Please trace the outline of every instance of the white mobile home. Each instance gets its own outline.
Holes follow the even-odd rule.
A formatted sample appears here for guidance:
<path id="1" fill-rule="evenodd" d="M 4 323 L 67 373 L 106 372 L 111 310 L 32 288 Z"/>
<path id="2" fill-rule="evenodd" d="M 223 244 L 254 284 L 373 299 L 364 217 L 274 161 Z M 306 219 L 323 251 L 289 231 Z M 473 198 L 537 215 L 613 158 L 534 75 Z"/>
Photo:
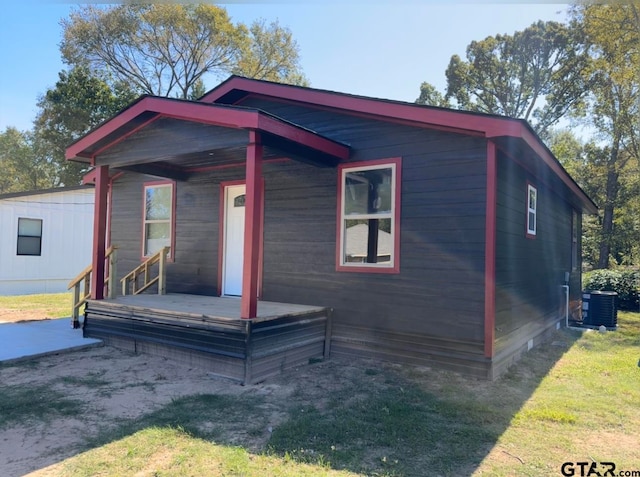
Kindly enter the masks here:
<path id="1" fill-rule="evenodd" d="M 79 186 L 26 192 L 0 194 L 0 295 L 10 295 L 65 292 L 68 283 L 91 262 L 94 204 L 94 186 Z"/>

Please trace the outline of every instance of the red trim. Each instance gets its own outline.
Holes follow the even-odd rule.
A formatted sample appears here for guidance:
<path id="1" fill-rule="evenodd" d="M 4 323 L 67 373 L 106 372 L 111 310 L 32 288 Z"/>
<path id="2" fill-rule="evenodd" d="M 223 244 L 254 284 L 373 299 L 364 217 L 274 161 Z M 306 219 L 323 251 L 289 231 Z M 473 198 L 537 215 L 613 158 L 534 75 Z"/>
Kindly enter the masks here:
<path id="1" fill-rule="evenodd" d="M 81 180 L 81 184 L 83 185 L 87 185 L 94 184 L 96 179 L 96 175 L 97 175 L 96 169 L 91 169 L 91 170 L 84 174 Z"/>
<path id="2" fill-rule="evenodd" d="M 396 274 L 400 273 L 400 235 L 401 231 L 400 222 L 401 213 L 402 159 L 399 157 L 392 158 L 348 163 L 338 165 L 337 206 L 336 218 L 337 216 L 336 235 L 336 271 L 341 272 L 373 273 L 382 274 Z M 391 165 L 395 165 L 395 176 L 394 219 L 393 224 L 394 236 L 393 267 L 367 266 L 348 266 L 342 264 L 342 210 L 343 170 L 360 167 L 384 165 Z"/>
<path id="3" fill-rule="evenodd" d="M 524 121 L 510 118 L 479 114 L 391 101 L 320 90 L 232 76 L 201 98 L 201 102 L 216 102 L 229 93 L 237 91 L 291 101 L 340 110 L 349 114 L 359 113 L 369 117 L 381 117 L 388 121 L 398 123 L 409 122 L 423 124 L 434 129 L 449 128 L 453 131 L 468 133 L 473 130 L 489 138 L 505 136 L 522 138 L 527 144 L 552 170 L 584 204 L 586 209 L 595 214 L 597 209 L 591 200 L 573 180 L 535 134 L 529 128 Z"/>
<path id="4" fill-rule="evenodd" d="M 260 220 L 262 203 L 261 198 L 260 183 L 262 176 L 262 147 L 260 133 L 250 130 L 249 137 L 249 143 L 247 147 L 245 220 L 244 243 L 243 276 L 242 286 L 241 309 L 240 315 L 243 320 L 257 317 L 259 261 L 260 238 L 262 234 Z"/>
<path id="5" fill-rule="evenodd" d="M 176 182 L 172 180 L 162 180 L 160 181 L 152 181 L 143 183 L 142 210 L 142 228 L 141 232 L 142 236 L 141 245 L 141 261 L 144 261 L 149 257 L 144 254 L 145 242 L 145 220 L 146 198 L 146 189 L 149 187 L 166 185 L 170 185 L 172 189 L 171 199 L 172 203 L 170 226 L 171 230 L 170 231 L 171 235 L 170 240 L 170 252 L 167 260 L 173 262 L 175 259 L 175 250 L 176 240 L 175 242 L 176 230 Z"/>
<path id="6" fill-rule="evenodd" d="M 214 103 L 228 93 L 237 90 L 268 96 L 316 105 L 320 105 L 349 112 L 355 112 L 382 117 L 392 121 L 399 119 L 428 124 L 435 124 L 459 130 L 479 131 L 488 134 L 495 134 L 509 128 L 513 120 L 506 118 L 487 116 L 480 114 L 471 114 L 443 108 L 427 107 L 412 104 L 352 95 L 331 91 L 327 91 L 237 77 L 232 77 L 201 98 L 200 102 Z"/>
<path id="7" fill-rule="evenodd" d="M 235 109 L 230 107 L 155 97 L 144 97 L 121 113 L 89 133 L 67 148 L 65 156 L 67 160 L 71 159 L 86 158 L 94 159 L 96 155 L 113 146 L 135 132 L 160 118 L 170 118 L 196 122 L 229 128 L 259 130 L 299 143 L 345 161 L 349 156 L 349 148 L 346 146 L 301 127 L 268 115 L 260 111 Z M 125 133 L 92 153 L 87 153 L 86 150 L 116 131 L 140 115 L 147 112 L 158 113 L 154 117 L 132 130 Z"/>
<path id="8" fill-rule="evenodd" d="M 369 119 L 374 118 L 397 124 L 434 130 L 459 134 L 463 134 L 467 136 L 485 137 L 484 131 L 472 130 L 466 129 L 459 127 L 446 126 L 432 122 L 420 121 L 413 119 L 393 118 L 389 118 L 383 115 L 379 115 L 357 111 L 346 110 L 342 113 L 355 117 Z M 251 98 L 266 99 L 270 101 L 283 104 L 300 105 L 299 101 L 292 100 L 278 97 L 273 97 L 261 94 L 249 93 L 234 104 L 242 107 L 242 101 Z M 312 104 L 313 108 L 320 111 L 335 111 L 336 107 Z"/>
<path id="9" fill-rule="evenodd" d="M 561 193 L 563 192 L 556 189 L 548 179 L 553 177 L 549 175 L 545 178 L 541 177 L 537 177 L 537 175 L 534 169 L 530 165 L 525 162 L 519 157 L 515 156 L 512 152 L 505 149 L 496 144 L 496 148 L 513 162 L 523 169 L 524 171 L 529 173 L 532 176 L 537 178 L 539 184 L 546 186 L 546 191 L 553 194 L 561 200 L 566 201 L 566 197 Z M 584 208 L 579 207 L 581 211 Z M 576 207 L 573 204 L 572 207 Z"/>
<path id="10" fill-rule="evenodd" d="M 484 347 L 485 357 L 492 358 L 494 354 L 495 332 L 495 325 L 496 293 L 495 284 L 496 262 L 496 224 L 497 220 L 496 215 L 497 205 L 497 159 L 495 142 L 488 141 L 487 146 L 487 168 L 486 191 L 485 254 L 485 279 L 484 332 Z"/>
<path id="11" fill-rule="evenodd" d="M 226 181 L 219 183 L 219 224 L 218 245 L 218 258 L 217 281 L 217 292 L 218 296 L 222 295 L 223 266 L 225 237 L 224 235 L 226 204 L 226 193 L 225 189 L 230 186 L 241 185 L 246 185 L 246 181 L 244 180 Z M 262 287 L 264 246 L 264 200 L 265 194 L 264 177 L 261 181 L 262 208 L 261 209 L 261 230 L 262 234 L 260 240 L 258 296 L 262 298 Z"/>
<path id="12" fill-rule="evenodd" d="M 94 161 L 96 156 L 106 150 L 118 144 L 158 119 L 159 116 L 155 116 L 145 121 L 131 130 L 105 145 L 92 153 L 91 156 L 92 161 Z"/>
<path id="13" fill-rule="evenodd" d="M 527 128 L 524 124 L 521 124 L 522 131 L 519 137 L 522 137 L 529 146 L 545 163 L 568 187 L 575 195 L 582 198 L 586 209 L 592 214 L 596 214 L 598 210 L 596 206 L 569 175 L 559 162 L 534 133 Z"/>
<path id="14" fill-rule="evenodd" d="M 95 183 L 95 192 L 94 213 L 93 236 L 92 270 L 91 291 L 91 299 L 100 300 L 104 298 L 105 276 L 105 261 L 106 247 L 105 242 L 107 219 L 107 202 L 109 178 L 109 171 L 107 166 L 101 166 L 96 168 Z"/>
<path id="15" fill-rule="evenodd" d="M 537 235 L 538 225 L 538 219 L 537 215 L 538 211 L 538 188 L 528 180 L 526 182 L 526 188 L 525 195 L 526 193 L 525 210 L 525 237 L 528 239 L 536 239 Z M 535 191 L 536 197 L 535 220 L 535 233 L 529 233 L 529 189 L 531 186 Z"/>

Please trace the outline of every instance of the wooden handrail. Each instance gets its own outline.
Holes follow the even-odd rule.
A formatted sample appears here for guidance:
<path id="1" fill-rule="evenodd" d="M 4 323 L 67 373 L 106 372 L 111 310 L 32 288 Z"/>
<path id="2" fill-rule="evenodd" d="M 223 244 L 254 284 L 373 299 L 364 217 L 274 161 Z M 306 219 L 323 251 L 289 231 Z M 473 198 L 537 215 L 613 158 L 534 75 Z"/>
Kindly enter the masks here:
<path id="1" fill-rule="evenodd" d="M 90 297 L 90 292 L 92 273 L 92 265 L 89 265 L 76 276 L 68 285 L 68 291 L 73 288 L 72 303 L 72 327 L 75 329 L 80 327 L 79 318 L 79 313 L 80 309 Z M 115 296 L 116 260 L 116 253 L 117 247 L 112 246 L 107 249 L 105 256 L 105 260 L 107 260 L 107 266 L 105 270 L 105 289 L 107 297 L 112 298 Z M 80 289 L 83 288 L 82 295 Z"/>
<path id="2" fill-rule="evenodd" d="M 171 247 L 164 247 L 150 257 L 137 267 L 126 275 L 121 279 L 122 287 L 122 295 L 126 295 L 130 293 L 136 295 L 145 291 L 155 284 L 158 283 L 158 294 L 162 295 L 166 294 L 166 257 Z M 150 268 L 157 263 L 159 263 L 158 276 L 150 279 Z M 140 275 L 144 278 L 141 287 L 138 282 Z"/>

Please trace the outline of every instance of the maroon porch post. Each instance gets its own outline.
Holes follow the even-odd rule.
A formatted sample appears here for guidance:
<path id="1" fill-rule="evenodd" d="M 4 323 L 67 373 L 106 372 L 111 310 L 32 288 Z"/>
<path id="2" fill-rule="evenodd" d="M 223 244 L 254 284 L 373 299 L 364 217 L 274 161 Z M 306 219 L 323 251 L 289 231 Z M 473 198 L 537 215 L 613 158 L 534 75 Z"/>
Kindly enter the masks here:
<path id="1" fill-rule="evenodd" d="M 100 300 L 104 298 L 105 275 L 105 257 L 106 249 L 105 245 L 107 214 L 107 199 L 109 176 L 108 166 L 97 166 L 95 169 L 96 173 L 95 184 L 94 220 L 93 235 L 92 271 L 91 290 L 91 298 Z"/>
<path id="2" fill-rule="evenodd" d="M 246 155 L 246 190 L 245 213 L 244 248 L 241 308 L 241 319 L 255 318 L 257 314 L 259 262 L 259 252 L 261 232 L 261 185 L 263 150 L 259 133 L 255 131 L 250 131 Z"/>

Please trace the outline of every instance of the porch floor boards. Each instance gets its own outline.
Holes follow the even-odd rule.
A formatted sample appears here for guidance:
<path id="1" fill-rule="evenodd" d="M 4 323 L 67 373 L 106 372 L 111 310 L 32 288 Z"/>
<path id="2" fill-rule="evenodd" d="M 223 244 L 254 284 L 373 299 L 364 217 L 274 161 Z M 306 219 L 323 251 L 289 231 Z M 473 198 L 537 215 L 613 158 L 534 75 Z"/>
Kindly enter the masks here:
<path id="1" fill-rule="evenodd" d="M 254 323 L 273 320 L 280 318 L 300 316 L 325 311 L 325 307 L 263 301 L 258 301 L 257 317 L 249 320 L 242 320 L 240 316 L 240 298 L 230 297 L 220 297 L 180 294 L 169 294 L 163 295 L 149 294 L 121 296 L 113 299 L 101 300 L 95 303 L 118 308 L 130 308 L 141 309 L 159 313 L 173 313 L 191 318 L 206 320 L 210 319 L 215 320 L 250 321 Z"/>

